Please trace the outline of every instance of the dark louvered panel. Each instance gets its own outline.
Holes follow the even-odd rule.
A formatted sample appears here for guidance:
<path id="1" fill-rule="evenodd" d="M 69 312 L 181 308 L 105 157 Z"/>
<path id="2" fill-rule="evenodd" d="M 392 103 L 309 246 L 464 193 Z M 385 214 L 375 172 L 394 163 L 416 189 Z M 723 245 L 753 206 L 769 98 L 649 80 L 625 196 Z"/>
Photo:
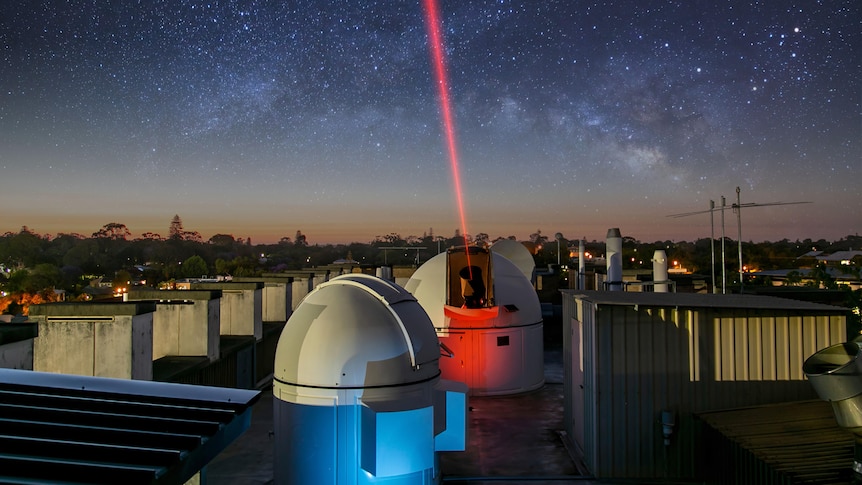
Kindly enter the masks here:
<path id="1" fill-rule="evenodd" d="M 80 434 L 95 442 L 100 443 L 144 447 L 183 449 L 191 449 L 199 445 L 201 441 L 200 435 L 111 428 L 95 426 L 83 426 L 79 425 L 27 420 L 13 420 L 0 418 L 0 429 L 5 434 L 59 440 L 74 434 Z"/>
<path id="2" fill-rule="evenodd" d="M 216 422 L 185 420 L 146 415 L 113 414 L 95 411 L 79 410 L 68 410 L 51 406 L 25 406 L 4 404 L 0 403 L 0 416 L 7 418 L 30 420 L 36 419 L 83 426 L 101 426 L 139 430 L 147 430 L 161 432 L 177 432 L 185 434 L 194 434 L 205 435 L 215 433 L 218 429 L 221 423 Z"/>
<path id="3" fill-rule="evenodd" d="M 140 483 L 183 484 L 248 428 L 252 405 L 260 397 L 258 391 L 64 375 L 0 369 L 0 483 L 120 483 L 127 485 Z"/>

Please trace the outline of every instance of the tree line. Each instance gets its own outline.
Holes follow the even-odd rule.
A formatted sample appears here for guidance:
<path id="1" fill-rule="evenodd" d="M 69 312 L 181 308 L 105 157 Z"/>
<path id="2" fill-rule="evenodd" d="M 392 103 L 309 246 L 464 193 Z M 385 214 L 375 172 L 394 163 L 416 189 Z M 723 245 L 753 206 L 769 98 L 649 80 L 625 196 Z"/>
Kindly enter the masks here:
<path id="1" fill-rule="evenodd" d="M 249 276 L 327 265 L 337 260 L 353 261 L 361 265 L 418 265 L 447 248 L 467 243 L 489 245 L 501 239 L 517 239 L 513 236 L 492 238 L 486 233 L 465 236 L 456 231 L 451 237 L 435 236 L 432 229 L 421 236 L 402 236 L 394 232 L 379 236 L 367 243 L 335 244 L 310 244 L 307 236 L 297 229 L 293 237 L 283 237 L 275 244 L 253 244 L 250 238 L 237 238 L 230 234 L 216 234 L 205 241 L 198 232 L 186 230 L 177 214 L 169 223 L 167 237 L 148 232 L 134 239 L 125 224 L 110 222 L 89 236 L 77 234 L 40 235 L 25 227 L 16 233 L 8 232 L 0 237 L 0 313 L 32 300 L 51 301 L 55 289 L 65 290 L 67 299 L 79 298 L 95 278 L 107 279 L 120 285 L 132 280 L 145 281 L 148 287 L 176 279 L 218 275 Z M 743 243 L 743 257 L 747 268 L 766 269 L 798 268 L 810 266 L 813 260 L 799 257 L 814 249 L 829 252 L 862 247 L 862 237 L 856 235 L 834 241 L 816 240 Z M 712 262 L 710 240 L 642 242 L 626 236 L 623 240 L 623 264 L 625 269 L 651 269 L 653 252 L 658 249 L 665 250 L 669 260 L 695 273 L 709 274 Z M 537 267 L 572 264 L 577 255 L 578 240 L 568 240 L 559 232 L 551 239 L 538 228 L 524 243 L 532 252 Z M 725 264 L 732 278 L 737 276 L 736 242 L 727 238 Z M 585 242 L 586 251 L 593 256 L 604 256 L 605 240 Z"/>

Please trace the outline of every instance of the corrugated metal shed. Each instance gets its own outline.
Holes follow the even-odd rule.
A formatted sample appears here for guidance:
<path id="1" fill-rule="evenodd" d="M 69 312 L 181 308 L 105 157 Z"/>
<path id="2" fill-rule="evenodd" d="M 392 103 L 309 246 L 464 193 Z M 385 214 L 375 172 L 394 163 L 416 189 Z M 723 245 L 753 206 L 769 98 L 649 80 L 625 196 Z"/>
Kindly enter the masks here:
<path id="1" fill-rule="evenodd" d="M 183 484 L 248 428 L 251 416 L 251 406 L 261 395 L 255 391 L 57 374 L 18 370 L 0 369 L 0 483 L 138 483 Z"/>
<path id="2" fill-rule="evenodd" d="M 594 475 L 601 478 L 651 478 L 696 479 L 696 434 L 691 414 L 714 410 L 818 398 L 801 370 L 805 359 L 820 349 L 846 340 L 846 309 L 830 306 L 762 296 L 658 293 L 587 292 L 563 290 L 564 351 L 566 430 L 583 452 L 584 461 Z M 670 412 L 674 417 L 672 435 L 665 446 L 661 412 Z"/>
<path id="3" fill-rule="evenodd" d="M 823 401 L 802 401 L 797 402 L 704 413 L 697 416 L 703 425 L 702 441 L 709 446 L 701 446 L 706 481 L 711 484 L 807 484 L 812 485 L 847 484 L 853 482 L 854 436 L 837 425 L 830 403 Z"/>

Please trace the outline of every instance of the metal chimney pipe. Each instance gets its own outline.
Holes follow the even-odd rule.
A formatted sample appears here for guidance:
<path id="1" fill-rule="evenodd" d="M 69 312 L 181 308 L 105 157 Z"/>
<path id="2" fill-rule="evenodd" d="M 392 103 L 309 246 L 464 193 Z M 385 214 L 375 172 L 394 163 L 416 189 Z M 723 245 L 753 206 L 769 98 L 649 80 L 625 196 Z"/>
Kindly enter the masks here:
<path id="1" fill-rule="evenodd" d="M 585 239 L 581 239 L 579 242 L 579 255 L 578 278 L 578 290 L 585 290 Z"/>
<path id="2" fill-rule="evenodd" d="M 667 283 L 658 283 L 668 281 L 668 266 L 666 252 L 663 250 L 655 250 L 652 260 L 653 264 L 653 268 L 654 292 L 659 293 L 664 293 L 668 292 L 668 287 Z"/>
<path id="3" fill-rule="evenodd" d="M 623 291 L 622 262 L 622 238 L 619 228 L 612 228 L 607 231 L 606 246 L 606 257 L 607 279 L 606 285 L 609 291 Z"/>

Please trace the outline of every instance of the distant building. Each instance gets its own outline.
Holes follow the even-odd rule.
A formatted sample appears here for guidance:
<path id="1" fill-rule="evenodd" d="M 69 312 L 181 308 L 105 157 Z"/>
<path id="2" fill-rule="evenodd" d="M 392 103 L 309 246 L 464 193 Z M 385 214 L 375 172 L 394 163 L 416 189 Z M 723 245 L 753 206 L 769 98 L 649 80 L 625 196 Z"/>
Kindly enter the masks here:
<path id="1" fill-rule="evenodd" d="M 856 257 L 862 258 L 862 251 L 846 250 L 848 251 L 839 251 L 827 255 L 825 254 L 820 254 L 814 257 L 816 260 L 824 262 L 830 265 L 838 265 L 847 266 L 852 265 L 852 260 Z"/>
<path id="2" fill-rule="evenodd" d="M 831 278 L 839 285 L 846 286 L 853 290 L 862 289 L 862 281 L 857 267 L 855 272 L 853 258 L 862 259 L 862 251 L 848 250 L 827 254 L 821 251 L 810 251 L 796 259 L 809 258 L 825 265 L 826 275 Z M 813 268 L 805 267 L 801 268 L 793 268 L 772 270 L 754 271 L 748 274 L 757 277 L 762 277 L 769 280 L 773 286 L 808 286 L 817 284 Z"/>

